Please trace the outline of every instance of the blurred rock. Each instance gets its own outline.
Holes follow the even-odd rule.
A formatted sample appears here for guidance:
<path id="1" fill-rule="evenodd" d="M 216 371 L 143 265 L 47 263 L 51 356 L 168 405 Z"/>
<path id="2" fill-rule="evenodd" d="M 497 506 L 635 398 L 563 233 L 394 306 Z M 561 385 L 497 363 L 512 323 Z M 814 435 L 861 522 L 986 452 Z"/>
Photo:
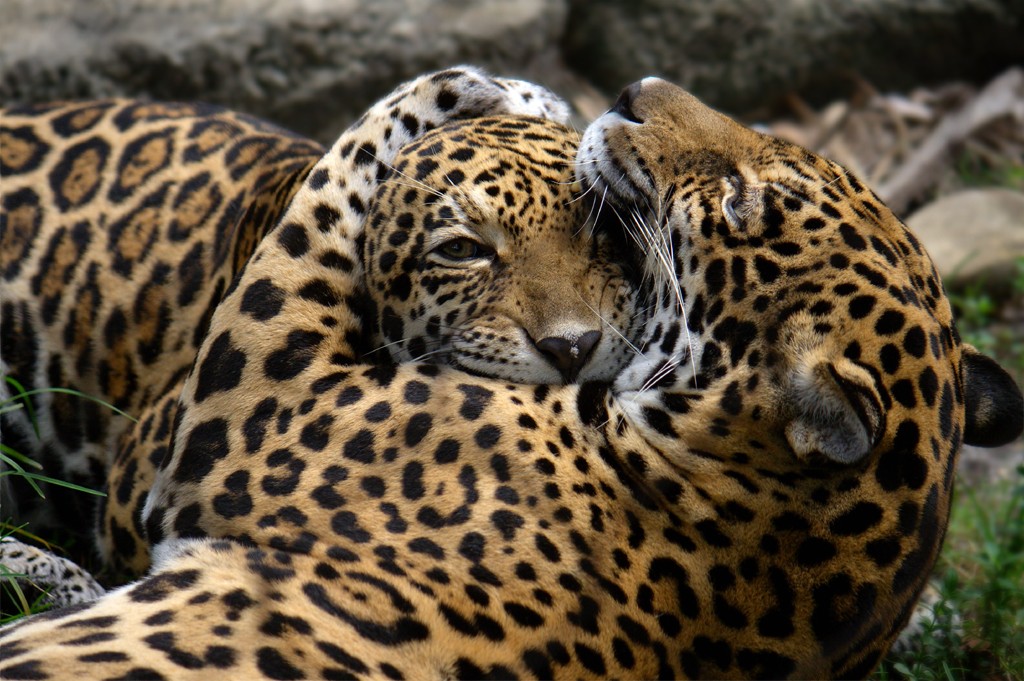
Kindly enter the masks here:
<path id="1" fill-rule="evenodd" d="M 863 81 L 849 100 L 834 102 L 818 111 L 796 96 L 787 97 L 791 115 L 757 126 L 762 130 L 804 146 L 843 165 L 869 184 L 897 215 L 904 216 L 931 199 L 982 185 L 1003 186 L 1024 191 L 1024 75 L 1024 69 L 1015 65 L 979 88 L 959 81 L 932 88 L 915 88 L 907 93 L 880 93 Z"/>
<path id="2" fill-rule="evenodd" d="M 326 142 L 333 139 L 345 123 L 398 83 L 424 71 L 461 63 L 475 63 L 500 74 L 525 77 L 542 82 L 558 76 L 550 66 L 559 62 L 550 55 L 560 40 L 568 8 L 567 2 L 548 0 L 494 0 L 437 2 L 430 0 L 219 0 L 2 0 L 4 21 L 0 22 L 0 101 L 5 105 L 61 99 L 123 95 L 169 100 L 205 100 L 259 115 Z"/>
<path id="3" fill-rule="evenodd" d="M 982 281 L 989 290 L 1009 289 L 1011 279 L 1016 273 L 1016 261 L 1024 256 L 1024 192 L 998 188 L 962 191 L 939 199 L 923 207 L 905 221 L 926 247 L 946 285 L 959 285 L 969 281 Z"/>
<path id="4" fill-rule="evenodd" d="M 1024 441 L 1019 439 L 1009 444 L 996 448 L 983 448 L 966 445 L 962 447 L 958 464 L 957 472 L 963 482 L 970 486 L 1008 481 L 1016 478 L 1016 471 L 1019 466 L 1024 466 Z"/>
<path id="5" fill-rule="evenodd" d="M 1020 0 L 839 0 L 777 0 L 767 3 L 757 0 L 572 0 L 565 45 L 568 64 L 610 93 L 645 75 L 660 75 L 683 85 L 711 104 L 737 113 L 772 104 L 788 92 L 812 93 L 811 100 L 816 103 L 847 94 L 854 73 L 881 89 L 907 90 L 918 85 L 962 79 L 984 81 L 1013 63 L 1024 63 L 1024 3 Z"/>

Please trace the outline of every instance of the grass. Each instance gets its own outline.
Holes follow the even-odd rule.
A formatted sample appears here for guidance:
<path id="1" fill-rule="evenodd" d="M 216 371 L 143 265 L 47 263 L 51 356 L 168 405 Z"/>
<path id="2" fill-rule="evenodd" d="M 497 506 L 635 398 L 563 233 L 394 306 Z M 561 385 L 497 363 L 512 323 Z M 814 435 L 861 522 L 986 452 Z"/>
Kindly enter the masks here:
<path id="1" fill-rule="evenodd" d="M 989 158 L 984 159 L 970 153 L 962 153 L 956 161 L 956 173 L 961 183 L 966 187 L 1004 187 L 1024 192 L 1024 166 L 1007 159 L 996 162 Z"/>
<path id="2" fill-rule="evenodd" d="M 987 483 L 971 488 L 959 480 L 945 545 L 932 577 L 937 595 L 931 606 L 932 615 L 905 651 L 891 653 L 875 675 L 878 681 L 900 679 L 909 681 L 1024 680 L 1024 465 L 1017 468 L 1014 479 Z M 1020 383 L 1024 377 L 1024 335 L 1019 325 L 1024 316 L 1024 258 L 1020 258 L 1007 300 L 994 297 L 982 281 L 969 284 L 962 290 L 948 292 L 962 338 L 1001 363 Z"/>
<path id="3" fill-rule="evenodd" d="M 42 470 L 42 465 L 27 456 L 0 442 L 0 461 L 11 468 L 0 470 L 0 478 L 12 476 L 25 480 L 40 497 L 45 499 L 45 495 L 37 482 L 43 482 L 94 495 L 105 496 L 104 493 L 47 476 L 34 471 Z M 114 406 L 102 400 L 71 389 L 63 388 L 46 388 L 27 391 L 22 384 L 13 377 L 5 376 L 4 381 L 15 390 L 15 394 L 4 400 L 0 400 L 0 415 L 23 409 L 27 412 L 29 420 L 37 438 L 40 437 L 38 422 L 30 397 L 44 393 L 62 393 L 93 401 L 124 417 L 134 420 L 131 416 Z M 26 470 L 25 465 L 35 470 Z"/>
<path id="4" fill-rule="evenodd" d="M 0 626 L 29 615 L 45 611 L 51 607 L 46 600 L 46 591 L 33 587 L 26 589 L 28 585 L 24 580 L 25 575 L 11 571 L 4 565 L 0 564 Z M 23 527 L 12 528 L 5 522 L 0 529 L 0 537 L 4 537 L 17 534 L 22 538 L 34 540 L 48 549 L 55 550 L 55 546 L 27 532 Z"/>
<path id="5" fill-rule="evenodd" d="M 958 322 L 957 326 L 963 339 L 976 347 L 982 352 L 997 359 L 1006 368 L 1016 375 L 1018 382 L 1024 380 L 1024 330 L 1020 329 L 1024 314 L 1024 257 L 1017 259 L 1015 265 L 1016 271 L 1010 282 L 1010 290 L 1004 293 L 1004 299 L 997 298 L 986 285 L 984 280 L 968 283 L 962 290 L 949 291 L 948 295 Z"/>
<path id="6" fill-rule="evenodd" d="M 23 480 L 44 500 L 46 495 L 38 483 L 46 483 L 97 496 L 106 496 L 102 492 L 51 477 L 41 473 L 43 466 L 30 457 L 0 442 L 0 478 L 11 477 Z M 45 601 L 45 592 L 37 590 L 27 593 L 19 579 L 24 576 L 7 570 L 5 566 L 0 565 L 0 606 L 0 625 L 24 616 L 44 611 L 49 607 Z M 0 415 L 21 410 L 25 410 L 37 438 L 41 435 L 31 396 L 44 393 L 62 393 L 96 402 L 118 414 L 135 421 L 130 415 L 102 400 L 71 389 L 61 388 L 46 388 L 27 391 L 20 382 L 11 376 L 5 376 L 4 381 L 12 390 L 12 396 L 0 401 Z M 17 525 L 4 520 L 0 525 L 0 538 L 14 535 L 41 545 L 51 551 L 59 550 L 56 546 L 30 533 L 24 525 Z"/>
<path id="7" fill-rule="evenodd" d="M 39 496 L 45 499 L 45 495 L 37 482 L 44 482 L 87 493 L 104 496 L 103 493 L 24 469 L 26 465 L 36 470 L 42 470 L 42 465 L 27 456 L 0 442 L 0 461 L 11 468 L 0 471 L 0 477 L 15 476 L 25 480 Z M 107 402 L 72 389 L 62 388 L 47 388 L 32 390 L 26 390 L 21 383 L 11 376 L 4 376 L 5 382 L 16 390 L 15 394 L 5 400 L 0 400 L 0 415 L 23 409 L 26 410 L 36 436 L 40 437 L 38 423 L 30 397 L 41 393 L 58 393 L 67 394 L 96 402 L 117 413 L 134 421 L 131 416 Z"/>
<path id="8" fill-rule="evenodd" d="M 932 619 L 924 624 L 909 650 L 891 654 L 882 665 L 877 676 L 878 680 L 901 679 L 916 681 L 951 681 L 963 679 L 1009 680 L 1024 678 L 1024 469 L 1024 464 L 1017 469 L 1015 479 L 960 492 L 954 504 L 945 547 L 935 573 L 938 596 L 932 606 Z"/>
<path id="9" fill-rule="evenodd" d="M 52 606 L 46 601 L 46 592 L 40 591 L 36 594 L 26 594 L 19 579 L 25 576 L 8 571 L 4 566 L 0 565 L 0 578 L 2 585 L 2 602 L 15 604 L 9 613 L 6 608 L 0 614 L 0 626 L 16 621 L 24 617 L 46 611 Z"/>

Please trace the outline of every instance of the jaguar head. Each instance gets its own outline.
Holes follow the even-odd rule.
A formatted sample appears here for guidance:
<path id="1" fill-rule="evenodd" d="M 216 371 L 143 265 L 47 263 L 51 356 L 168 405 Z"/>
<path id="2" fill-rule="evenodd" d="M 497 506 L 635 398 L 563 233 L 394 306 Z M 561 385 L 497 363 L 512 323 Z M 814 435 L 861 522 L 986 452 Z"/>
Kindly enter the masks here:
<path id="1" fill-rule="evenodd" d="M 449 365 L 480 375 L 533 384 L 609 381 L 630 361 L 646 316 L 616 237 L 622 231 L 597 228 L 572 176 L 577 134 L 562 125 L 537 118 L 498 117 L 449 123 L 423 136 L 400 152 L 370 207 L 363 255 L 369 291 L 375 305 L 380 334 L 378 346 L 386 349 L 394 361 L 424 361 Z"/>
<path id="2" fill-rule="evenodd" d="M 758 422 L 759 428 L 782 433 L 798 462 L 856 464 L 875 452 L 900 450 L 931 458 L 936 447 L 957 452 L 961 441 L 985 446 L 1008 441 L 1022 432 L 1021 392 L 1003 369 L 960 340 L 936 269 L 919 241 L 867 186 L 842 167 L 798 146 L 755 131 L 710 108 L 679 87 L 654 77 L 628 86 L 613 107 L 585 131 L 576 163 L 585 188 L 606 199 L 636 241 L 638 256 L 659 300 L 639 357 L 619 376 L 618 389 L 714 389 L 726 414 Z"/>

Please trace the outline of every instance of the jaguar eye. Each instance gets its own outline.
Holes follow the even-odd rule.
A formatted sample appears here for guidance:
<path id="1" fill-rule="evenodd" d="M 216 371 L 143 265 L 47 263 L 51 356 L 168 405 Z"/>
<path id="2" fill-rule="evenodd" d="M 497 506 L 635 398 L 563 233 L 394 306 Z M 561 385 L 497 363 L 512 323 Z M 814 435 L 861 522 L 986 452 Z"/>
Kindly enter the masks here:
<path id="1" fill-rule="evenodd" d="M 447 241 L 435 249 L 438 253 L 447 258 L 453 260 L 467 260 L 480 257 L 484 254 L 484 248 L 476 242 L 468 238 L 461 237 Z"/>

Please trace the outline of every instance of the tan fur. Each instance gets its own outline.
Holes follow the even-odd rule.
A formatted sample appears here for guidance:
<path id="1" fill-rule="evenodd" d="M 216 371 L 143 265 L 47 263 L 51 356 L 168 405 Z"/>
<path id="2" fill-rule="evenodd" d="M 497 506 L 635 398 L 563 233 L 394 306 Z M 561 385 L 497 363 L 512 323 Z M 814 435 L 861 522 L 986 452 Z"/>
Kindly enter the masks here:
<path id="1" fill-rule="evenodd" d="M 180 679 L 231 673 L 247 677 L 479 678 L 862 677 L 870 673 L 909 615 L 941 544 L 965 418 L 963 350 L 934 269 L 918 243 L 858 180 L 824 158 L 742 128 L 671 85 L 652 78 L 637 85 L 581 139 L 577 168 L 586 189 L 644 227 L 629 255 L 643 271 L 654 308 L 641 340 L 643 352 L 609 385 L 524 386 L 425 364 L 371 365 L 355 353 L 349 336 L 358 318 L 348 304 L 321 311 L 300 295 L 309 282 L 326 276 L 342 301 L 360 287 L 360 271 L 325 271 L 326 253 L 355 254 L 366 216 L 350 208 L 339 181 L 371 187 L 379 167 L 362 167 L 338 148 L 320 162 L 333 181 L 319 188 L 307 181 L 215 313 L 196 367 L 182 393 L 174 450 L 161 469 L 147 508 L 149 537 L 159 543 L 159 566 L 150 576 L 83 609 L 29 620 L 0 634 L 9 653 L 0 673 L 140 675 L 147 669 Z M 828 416 L 871 407 L 860 370 L 870 375 L 886 412 L 871 451 L 852 464 L 796 455 L 786 438 L 787 423 L 819 413 L 813 395 L 829 401 Z M 446 87 L 470 95 L 489 91 L 470 75 L 421 81 L 397 94 L 431 110 Z M 243 301 L 269 276 L 286 290 L 273 316 L 251 315 Z M 736 222 L 722 215 L 723 191 L 737 181 Z M 336 229 L 325 233 L 315 226 L 324 205 L 341 214 Z M 217 368 L 236 351 L 246 359 L 239 377 Z M 377 162 L 389 165 L 400 145 L 380 145 Z M 818 370 L 832 364 L 842 399 Z M 377 107 L 363 125 L 387 121 L 387 108 Z M 857 294 L 876 298 L 867 312 Z M 648 248 L 666 249 L 651 261 Z"/>

